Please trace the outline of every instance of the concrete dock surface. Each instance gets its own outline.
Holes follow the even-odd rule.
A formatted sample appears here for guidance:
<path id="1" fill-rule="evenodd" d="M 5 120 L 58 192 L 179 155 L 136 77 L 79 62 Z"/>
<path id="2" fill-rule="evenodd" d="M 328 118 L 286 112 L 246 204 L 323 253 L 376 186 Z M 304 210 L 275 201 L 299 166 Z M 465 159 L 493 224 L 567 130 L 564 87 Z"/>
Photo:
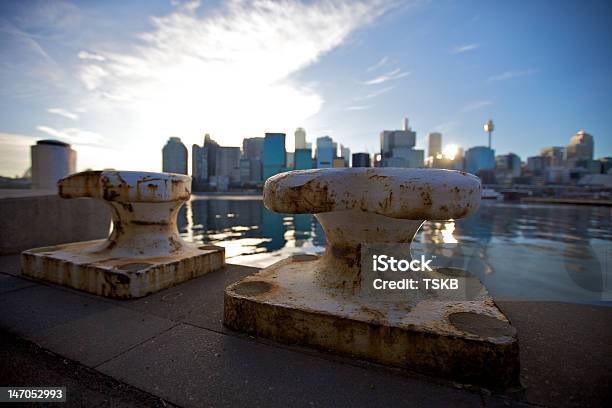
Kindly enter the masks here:
<path id="1" fill-rule="evenodd" d="M 141 299 L 125 301 L 108 299 L 45 283 L 26 279 L 20 275 L 19 255 L 0 256 L 0 386 L 67 386 L 67 406 L 113 406 L 248 407 L 325 406 L 541 406 L 561 407 L 580 406 L 612 406 L 612 307 L 552 302 L 495 300 L 519 332 L 522 389 L 499 392 L 458 384 L 296 346 L 287 346 L 233 332 L 223 326 L 223 288 L 258 269 L 231 264 L 223 269 Z"/>

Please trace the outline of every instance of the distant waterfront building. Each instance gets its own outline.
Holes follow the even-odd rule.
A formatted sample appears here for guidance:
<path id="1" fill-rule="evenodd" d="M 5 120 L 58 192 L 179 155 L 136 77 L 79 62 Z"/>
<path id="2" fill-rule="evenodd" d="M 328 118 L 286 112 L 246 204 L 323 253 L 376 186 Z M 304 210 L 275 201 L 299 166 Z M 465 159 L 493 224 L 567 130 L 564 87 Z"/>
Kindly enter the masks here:
<path id="1" fill-rule="evenodd" d="M 254 137 L 252 138 L 245 138 L 243 141 L 243 156 L 248 159 L 262 159 L 263 155 L 264 145 L 264 137 Z"/>
<path id="2" fill-rule="evenodd" d="M 69 144 L 55 140 L 39 140 L 35 145 L 31 146 L 31 159 L 32 189 L 56 189 L 58 180 L 76 172 L 76 168 L 77 152 L 73 150 Z"/>
<path id="3" fill-rule="evenodd" d="M 513 177 L 519 177 L 521 174 L 521 161 L 519 156 L 513 153 L 509 153 L 505 155 L 499 155 L 495 157 L 496 165 L 496 170 L 508 173 Z"/>
<path id="4" fill-rule="evenodd" d="M 294 170 L 304 170 L 313 168 L 312 149 L 310 148 L 295 149 L 294 160 Z"/>
<path id="5" fill-rule="evenodd" d="M 332 163 L 332 167 L 335 168 L 339 168 L 348 167 L 347 163 L 345 159 L 341 157 L 337 157 L 333 159 Z"/>
<path id="6" fill-rule="evenodd" d="M 182 174 L 188 174 L 188 150 L 178 137 L 170 137 L 168 141 L 162 150 L 162 171 L 164 172 Z"/>
<path id="7" fill-rule="evenodd" d="M 351 157 L 350 148 L 346 147 L 347 146 L 340 145 L 340 156 L 344 159 L 346 163 L 346 167 L 350 167 Z"/>
<path id="8" fill-rule="evenodd" d="M 495 176 L 497 183 L 502 184 L 511 184 L 514 179 L 521 176 L 522 169 L 521 168 L 521 161 L 519 156 L 513 153 L 511 153 L 504 155 L 499 155 L 495 157 L 496 164 L 495 165 Z"/>
<path id="9" fill-rule="evenodd" d="M 370 161 L 370 157 L 369 153 L 353 153 L 352 156 L 352 167 L 369 167 L 371 166 Z"/>
<path id="10" fill-rule="evenodd" d="M 612 157 L 602 157 L 597 160 L 600 162 L 600 173 L 605 174 L 612 174 Z"/>
<path id="11" fill-rule="evenodd" d="M 551 166 L 546 169 L 545 174 L 545 178 L 546 184 L 569 184 L 571 180 L 570 175 L 570 171 L 566 167 L 558 166 Z"/>
<path id="12" fill-rule="evenodd" d="M 256 137 L 252 138 L 247 138 L 243 140 L 243 147 L 242 151 L 243 157 L 241 160 L 241 182 L 246 183 L 259 183 L 263 181 L 263 161 L 264 139 L 263 137 Z"/>
<path id="13" fill-rule="evenodd" d="M 381 159 L 380 163 L 381 167 L 424 167 L 424 151 L 415 149 L 414 148 L 416 141 L 416 132 L 410 128 L 407 118 L 404 118 L 403 130 L 384 130 L 380 133 L 381 153 Z"/>
<path id="14" fill-rule="evenodd" d="M 289 170 L 293 169 L 295 165 L 295 153 L 293 152 L 288 152 L 286 153 L 286 157 L 287 169 Z"/>
<path id="15" fill-rule="evenodd" d="M 204 144 L 203 146 L 205 150 L 207 164 L 208 170 L 208 177 L 215 176 L 216 166 L 217 148 L 219 147 L 218 143 L 211 138 L 209 134 L 205 134 L 204 140 Z"/>
<path id="16" fill-rule="evenodd" d="M 592 160 L 594 151 L 594 141 L 593 136 L 587 133 L 583 130 L 579 130 L 570 140 L 570 144 L 566 147 L 565 152 L 565 160 Z"/>
<path id="17" fill-rule="evenodd" d="M 495 167 L 495 157 L 494 150 L 489 148 L 485 146 L 477 146 L 468 149 L 465 154 L 465 170 L 473 174 L 477 174 L 480 170 L 493 170 Z"/>
<path id="18" fill-rule="evenodd" d="M 300 127 L 298 127 L 295 131 L 294 135 L 295 139 L 295 150 L 300 149 L 304 149 L 308 148 L 306 141 L 306 133 L 304 129 Z"/>
<path id="19" fill-rule="evenodd" d="M 215 176 L 220 177 L 227 177 L 230 184 L 240 182 L 240 160 L 241 152 L 239 147 L 218 146 L 216 153 L 216 161 Z"/>
<path id="20" fill-rule="evenodd" d="M 240 182 L 243 183 L 250 183 L 251 181 L 251 172 L 250 163 L 251 163 L 250 159 L 244 157 L 244 156 L 242 157 L 241 157 L 239 162 L 240 172 Z"/>
<path id="21" fill-rule="evenodd" d="M 428 134 L 428 150 L 427 155 L 434 158 L 442 153 L 442 134 L 438 132 L 432 132 Z"/>
<path id="22" fill-rule="evenodd" d="M 337 145 L 334 143 L 332 138 L 328 136 L 318 137 L 316 143 L 316 159 L 317 161 L 316 168 L 331 168 L 333 165 L 333 159 L 336 157 Z"/>
<path id="23" fill-rule="evenodd" d="M 527 158 L 526 166 L 526 170 L 533 175 L 539 175 L 543 173 L 543 171 L 551 165 L 551 156 L 545 156 L 539 155 L 541 156 L 532 156 Z"/>
<path id="24" fill-rule="evenodd" d="M 286 154 L 285 141 L 286 135 L 283 133 L 266 133 L 264 140 L 263 165 L 263 176 L 264 180 L 276 174 L 286 171 L 287 166 L 286 163 Z"/>
<path id="25" fill-rule="evenodd" d="M 549 165 L 556 166 L 562 165 L 564 159 L 565 149 L 564 147 L 556 146 L 546 147 L 541 149 L 540 156 L 547 157 L 551 157 Z"/>
<path id="26" fill-rule="evenodd" d="M 192 144 L 192 184 L 198 188 L 204 185 L 208 180 L 208 162 L 207 151 L 204 146 L 200 146 L 196 144 Z"/>

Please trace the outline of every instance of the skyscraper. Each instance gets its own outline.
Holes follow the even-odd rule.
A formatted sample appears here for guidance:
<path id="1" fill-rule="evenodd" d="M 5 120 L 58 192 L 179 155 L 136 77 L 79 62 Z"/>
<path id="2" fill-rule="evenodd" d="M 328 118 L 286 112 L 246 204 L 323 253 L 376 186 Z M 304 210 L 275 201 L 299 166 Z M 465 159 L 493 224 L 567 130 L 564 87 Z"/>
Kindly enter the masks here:
<path id="1" fill-rule="evenodd" d="M 306 143 L 306 133 L 304 129 L 300 127 L 298 127 L 295 132 L 295 150 L 300 149 L 305 149 L 308 147 Z"/>
<path id="2" fill-rule="evenodd" d="M 313 168 L 312 149 L 310 148 L 295 149 L 294 162 L 294 170 L 304 170 Z"/>
<path id="3" fill-rule="evenodd" d="M 285 139 L 286 135 L 283 133 L 266 133 L 264 139 L 263 162 L 263 172 L 264 180 L 276 174 L 286 171 L 286 156 Z"/>
<path id="4" fill-rule="evenodd" d="M 370 155 L 367 153 L 353 153 L 352 158 L 352 167 L 370 167 Z"/>
<path id="5" fill-rule="evenodd" d="M 546 147 L 541 149 L 540 156 L 548 157 L 550 158 L 549 165 L 554 166 L 558 166 L 562 164 L 564 157 L 565 151 L 565 147 L 555 146 Z"/>
<path id="6" fill-rule="evenodd" d="M 208 177 L 216 175 L 215 170 L 216 172 L 216 158 L 217 154 L 216 152 L 218 147 L 218 143 L 211 138 L 209 134 L 205 134 L 204 141 L 204 147 L 206 151 L 207 162 L 208 172 Z"/>
<path id="7" fill-rule="evenodd" d="M 410 128 L 407 117 L 405 118 L 403 124 L 404 129 L 400 130 L 384 130 L 380 133 L 381 153 L 381 161 L 380 163 L 382 167 L 424 167 L 424 150 L 414 149 L 416 141 L 416 132 Z"/>
<path id="8" fill-rule="evenodd" d="M 465 156 L 465 167 L 468 172 L 475 174 L 482 170 L 491 170 L 495 168 L 495 159 L 494 150 L 489 148 L 485 146 L 477 146 L 471 148 L 466 151 Z"/>
<path id="9" fill-rule="evenodd" d="M 165 172 L 181 174 L 188 174 L 188 150 L 178 137 L 170 137 L 168 141 L 162 150 L 162 171 Z"/>
<path id="10" fill-rule="evenodd" d="M 241 181 L 253 183 L 258 183 L 262 181 L 263 171 L 263 161 L 264 141 L 264 137 L 255 137 L 253 138 L 248 138 L 243 140 L 243 158 L 241 161 Z"/>
<path id="11" fill-rule="evenodd" d="M 317 168 L 331 168 L 333 164 L 333 160 L 336 155 L 336 151 L 335 144 L 332 138 L 328 136 L 318 137 L 316 143 L 316 152 Z"/>
<path id="12" fill-rule="evenodd" d="M 218 177 L 227 177 L 230 183 L 236 183 L 240 181 L 240 148 L 238 147 L 218 146 L 216 152 L 216 164 L 215 175 Z"/>
<path id="13" fill-rule="evenodd" d="M 243 154 L 245 158 L 252 159 L 262 159 L 263 155 L 264 145 L 264 137 L 254 137 L 252 138 L 245 138 L 243 141 Z"/>
<path id="14" fill-rule="evenodd" d="M 208 162 L 207 151 L 205 147 L 194 144 L 192 146 L 192 184 L 199 187 L 207 182 L 208 178 Z"/>
<path id="15" fill-rule="evenodd" d="M 442 134 L 438 132 L 432 132 L 428 134 L 428 151 L 427 153 L 429 157 L 435 157 L 442 153 Z"/>
<path id="16" fill-rule="evenodd" d="M 340 156 L 345 160 L 346 166 L 346 167 L 350 167 L 351 159 L 351 157 L 350 148 L 346 147 L 347 146 L 340 145 Z"/>
<path id="17" fill-rule="evenodd" d="M 566 160 L 593 160 L 594 142 L 593 136 L 587 133 L 583 130 L 579 130 L 570 140 L 570 144 L 566 147 L 565 152 Z"/>

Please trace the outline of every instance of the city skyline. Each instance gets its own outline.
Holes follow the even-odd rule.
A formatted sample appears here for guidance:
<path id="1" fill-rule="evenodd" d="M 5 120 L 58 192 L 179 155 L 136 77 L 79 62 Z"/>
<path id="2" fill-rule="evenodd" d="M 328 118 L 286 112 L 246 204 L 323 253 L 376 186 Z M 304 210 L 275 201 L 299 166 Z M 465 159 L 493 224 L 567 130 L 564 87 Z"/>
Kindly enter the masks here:
<path id="1" fill-rule="evenodd" d="M 188 145 L 200 143 L 205 132 L 224 146 L 240 146 L 243 138 L 262 137 L 266 131 L 287 133 L 287 150 L 292 151 L 295 127 L 304 127 L 311 142 L 326 135 L 355 152 L 378 152 L 378 133 L 384 129 L 400 129 L 400 119 L 407 115 L 417 133 L 416 148 L 427 149 L 427 133 L 442 132 L 445 145 L 487 146 L 487 136 L 481 125 L 491 117 L 497 124 L 492 145 L 498 154 L 514 152 L 524 160 L 546 146 L 563 146 L 580 128 L 596 136 L 595 158 L 612 154 L 612 128 L 607 113 L 612 105 L 612 53 L 608 48 L 612 34 L 608 24 L 612 6 L 604 2 L 517 4 L 464 3 L 372 0 L 356 2 L 209 2 L 149 2 L 92 4 L 83 2 L 31 3 L 4 2 L 0 7 L 0 38 L 6 61 L 0 73 L 3 84 L 0 101 L 1 175 L 22 175 L 29 165 L 28 147 L 39 139 L 58 139 L 72 144 L 79 152 L 78 169 L 107 167 L 159 171 L 159 147 L 171 136 L 179 137 Z"/>

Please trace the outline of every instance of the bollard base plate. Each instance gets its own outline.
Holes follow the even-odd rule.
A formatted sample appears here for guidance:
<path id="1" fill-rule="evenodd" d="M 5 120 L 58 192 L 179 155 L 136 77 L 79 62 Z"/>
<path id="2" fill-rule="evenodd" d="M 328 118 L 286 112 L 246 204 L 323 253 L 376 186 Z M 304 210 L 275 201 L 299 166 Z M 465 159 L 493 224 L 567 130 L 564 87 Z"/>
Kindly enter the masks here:
<path id="1" fill-rule="evenodd" d="M 185 245 L 170 256 L 144 257 L 129 257 L 113 256 L 97 249 L 104 246 L 106 240 L 97 240 L 31 249 L 21 253 L 21 269 L 23 275 L 99 295 L 114 298 L 126 299 L 142 297 L 221 268 L 225 265 L 225 252 L 223 247 L 208 245 Z"/>
<path id="2" fill-rule="evenodd" d="M 410 302 L 385 302 L 320 286 L 315 277 L 319 259 L 311 255 L 297 255 L 281 261 L 226 288 L 224 302 L 224 324 L 231 329 L 289 344 L 307 346 L 334 353 L 358 358 L 464 383 L 498 389 L 519 387 L 519 349 L 515 329 L 483 288 L 483 295 L 475 300 L 455 300 L 451 301 L 425 300 Z"/>

